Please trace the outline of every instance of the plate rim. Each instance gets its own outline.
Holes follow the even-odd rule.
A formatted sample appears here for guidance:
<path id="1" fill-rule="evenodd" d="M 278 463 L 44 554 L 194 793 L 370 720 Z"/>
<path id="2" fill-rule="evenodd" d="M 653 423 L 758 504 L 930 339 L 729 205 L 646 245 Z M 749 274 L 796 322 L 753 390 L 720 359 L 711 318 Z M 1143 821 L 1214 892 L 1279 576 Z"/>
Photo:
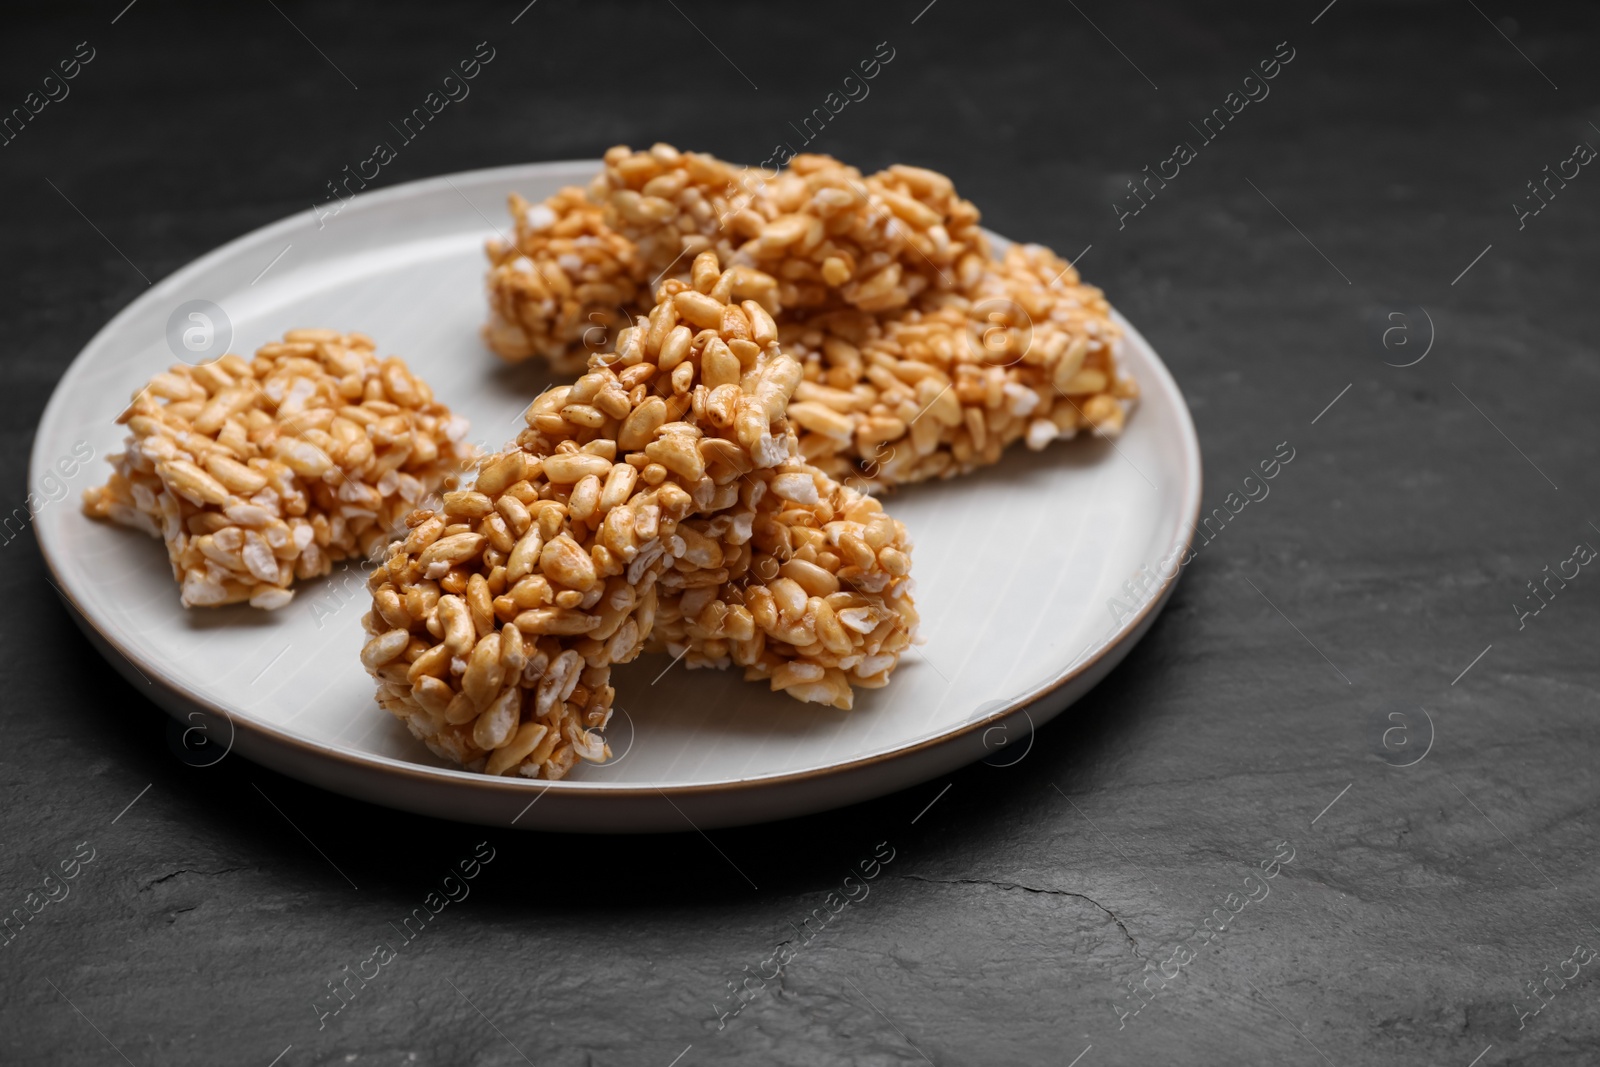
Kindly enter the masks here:
<path id="1" fill-rule="evenodd" d="M 1181 564 L 1169 578 L 1155 572 L 1160 584 L 1134 614 L 1125 617 L 1109 640 L 1091 656 L 1073 662 L 1059 677 L 1035 687 L 982 716 L 882 751 L 803 770 L 754 775 L 701 783 L 630 783 L 541 780 L 483 774 L 453 767 L 433 767 L 375 753 L 364 753 L 307 737 L 287 728 L 233 712 L 167 674 L 164 664 L 135 655 L 73 597 L 50 542 L 37 522 L 31 522 L 40 553 L 55 589 L 83 625 L 170 696 L 228 720 L 233 730 L 250 736 L 252 750 L 275 746 L 301 758 L 330 759 L 355 771 L 371 770 L 436 785 L 462 784 L 476 790 L 526 796 L 550 791 L 625 804 L 650 795 L 693 797 L 800 784 L 830 777 L 852 775 L 882 763 L 907 759 L 927 750 L 959 742 L 1049 698 L 1092 671 L 1100 661 L 1146 627 L 1164 607 L 1183 572 Z M 58 380 L 40 417 L 29 456 L 28 494 L 37 493 L 45 429 L 53 424 L 65 402 L 63 393 L 91 350 L 145 306 L 203 275 L 214 262 L 305 224 L 303 210 L 247 232 L 190 261 L 132 299 L 83 345 Z M 355 195 L 344 207 L 372 211 L 398 201 L 455 188 L 453 179 L 488 181 L 501 177 L 508 185 L 525 177 L 598 169 L 601 160 L 554 160 L 475 169 L 431 176 Z M 1179 510 L 1189 516 L 1179 556 L 1191 552 L 1203 497 L 1203 460 L 1189 405 L 1165 361 L 1136 328 L 1113 308 L 1112 317 L 1148 354 L 1158 383 L 1176 399 L 1178 437 L 1184 446 L 1184 480 L 1190 499 Z M 166 714 L 182 722 L 177 710 L 156 699 Z"/>

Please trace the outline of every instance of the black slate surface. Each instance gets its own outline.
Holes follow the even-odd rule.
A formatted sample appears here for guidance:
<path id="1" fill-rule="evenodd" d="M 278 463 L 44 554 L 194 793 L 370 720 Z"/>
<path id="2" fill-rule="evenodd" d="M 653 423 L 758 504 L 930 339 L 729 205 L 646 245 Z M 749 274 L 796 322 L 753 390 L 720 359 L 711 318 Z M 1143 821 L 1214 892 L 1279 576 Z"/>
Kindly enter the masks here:
<path id="1" fill-rule="evenodd" d="M 375 184 L 532 159 L 595 157 L 612 143 L 663 140 L 756 162 L 884 41 L 895 57 L 812 144 L 866 168 L 906 160 L 948 171 L 995 229 L 1075 256 L 1162 353 L 1189 398 L 1204 447 L 1209 511 L 1285 441 L 1296 461 L 1197 554 L 1162 619 L 1122 666 L 1009 767 L 979 766 L 868 805 L 780 824 L 702 835 L 589 839 L 487 831 L 365 807 L 233 759 L 203 770 L 174 758 L 166 716 L 97 658 L 46 581 L 32 533 L 4 536 L 0 752 L 0 906 L 21 907 L 66 862 L 68 889 L 0 949 L 0 1062 L 23 1064 L 1050 1064 L 1557 1064 L 1593 1062 L 1599 1031 L 1595 756 L 1597 590 L 1591 568 L 1537 602 L 1527 585 L 1599 539 L 1593 253 L 1600 179 L 1569 160 L 1578 142 L 1600 145 L 1595 10 L 1538 3 L 1016 4 L 960 0 L 761 6 L 692 1 L 436 5 L 109 3 L 8 14 L 0 38 L 0 108 L 19 107 L 61 61 L 94 56 L 0 152 L 1 492 L 6 510 L 24 505 L 26 454 L 39 413 L 66 364 L 105 320 L 156 280 L 231 237 L 309 205 L 482 40 L 497 59 Z M 1293 56 L 1212 143 L 1192 129 L 1264 60 Z M 1118 218 L 1126 183 L 1188 140 L 1196 154 L 1136 215 Z M 396 929 L 474 851 L 493 857 L 413 941 Z M 378 967 L 337 1015 L 328 985 Z M 1546 166 L 1578 174 L 1529 200 Z"/>

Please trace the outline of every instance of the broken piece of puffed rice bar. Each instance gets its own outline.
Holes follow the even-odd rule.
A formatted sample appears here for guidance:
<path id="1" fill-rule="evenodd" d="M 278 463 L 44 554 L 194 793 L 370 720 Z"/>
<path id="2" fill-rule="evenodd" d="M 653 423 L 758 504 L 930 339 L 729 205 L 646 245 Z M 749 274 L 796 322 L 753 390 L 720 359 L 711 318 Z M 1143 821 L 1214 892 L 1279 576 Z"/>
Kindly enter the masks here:
<path id="1" fill-rule="evenodd" d="M 176 364 L 141 388 L 119 420 L 131 430 L 123 453 L 111 456 L 111 481 L 84 493 L 85 513 L 139 529 L 164 540 L 185 608 L 247 602 L 258 608 L 275 609 L 291 601 L 293 581 L 327 575 L 334 561 L 378 551 L 423 500 L 451 483 L 470 455 L 464 420 L 454 416 L 398 358 L 378 359 L 369 337 L 305 328 L 260 348 L 252 360 L 232 353 L 199 365 Z"/>
<path id="2" fill-rule="evenodd" d="M 636 657 L 655 611 L 655 581 L 665 563 L 662 537 L 691 506 L 689 495 L 673 482 L 631 493 L 633 468 L 612 462 L 603 449 L 561 451 L 542 458 L 517 449 L 488 458 L 472 488 L 446 495 L 441 513 L 421 510 L 409 517 L 413 528 L 369 578 L 374 608 L 362 620 L 369 637 L 360 658 L 378 684 L 377 700 L 435 753 L 469 769 L 559 780 L 580 758 L 599 763 L 610 756 L 600 733 L 611 715 L 610 666 Z M 608 488 L 603 516 L 572 496 L 603 468 Z"/>
<path id="3" fill-rule="evenodd" d="M 889 314 L 843 309 L 807 317 L 780 318 L 780 342 L 805 366 L 805 379 L 797 388 L 788 413 L 799 435 L 801 454 L 834 477 L 863 490 L 964 474 L 998 461 L 1004 449 L 1020 439 L 1033 451 L 1083 431 L 1114 439 L 1139 388 L 1119 367 L 1115 350 L 1121 334 L 1102 291 L 1080 281 L 1075 270 L 1044 247 L 1012 245 L 967 291 L 926 295 Z"/>
<path id="4" fill-rule="evenodd" d="M 742 494 L 738 505 L 709 520 L 695 519 L 680 525 L 680 538 L 693 539 L 700 567 L 668 571 L 660 578 L 656 623 L 646 649 L 683 657 L 688 668 L 742 666 L 747 680 L 770 679 L 770 687 L 803 701 L 852 708 L 854 687 L 877 688 L 885 685 L 903 650 L 914 640 L 919 619 L 912 601 L 910 543 L 903 525 L 886 514 L 878 501 L 841 484 L 801 459 L 792 459 L 777 467 L 744 475 L 760 489 Z"/>

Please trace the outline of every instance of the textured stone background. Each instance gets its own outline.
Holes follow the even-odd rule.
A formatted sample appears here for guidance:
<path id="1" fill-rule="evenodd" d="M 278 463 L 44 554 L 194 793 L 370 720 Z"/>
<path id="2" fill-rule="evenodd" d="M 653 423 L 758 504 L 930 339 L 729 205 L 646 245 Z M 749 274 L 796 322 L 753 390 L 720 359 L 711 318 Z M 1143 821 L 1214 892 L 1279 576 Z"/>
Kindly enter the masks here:
<path id="1" fill-rule="evenodd" d="M 164 715 L 99 661 L 47 584 L 30 532 L 0 547 L 4 615 L 0 727 L 0 906 L 9 911 L 84 840 L 96 858 L 0 955 L 0 1061 L 22 1064 L 629 1064 L 1447 1064 L 1590 1063 L 1600 1031 L 1595 961 L 1565 984 L 1576 944 L 1597 944 L 1595 591 L 1589 568 L 1520 630 L 1513 603 L 1584 539 L 1597 546 L 1593 255 L 1600 177 L 1584 171 L 1520 231 L 1512 202 L 1583 139 L 1600 146 L 1595 11 L 1531 3 L 1056 4 L 907 0 L 868 5 L 538 1 L 438 6 L 270 3 L 217 6 L 105 0 L 57 14 L 8 14 L 0 40 L 0 108 L 10 109 L 85 38 L 97 57 L 0 157 L 0 382 L 12 416 L 0 424 L 0 489 L 7 509 L 23 504 L 25 458 L 37 417 L 66 364 L 105 320 L 156 280 L 229 238 L 307 206 L 482 39 L 498 59 L 380 181 L 530 160 L 596 156 L 612 142 L 659 140 L 756 161 L 882 40 L 896 58 L 814 145 L 868 168 L 904 159 L 948 171 L 996 229 L 1073 255 L 1163 354 L 1190 400 L 1204 447 L 1209 509 L 1286 439 L 1296 461 L 1190 565 L 1167 612 L 1125 664 L 1006 769 L 980 765 L 942 781 L 850 810 L 711 836 L 579 839 L 482 831 L 364 806 L 233 760 L 202 771 L 172 757 Z M 1120 230 L 1111 203 L 1284 40 L 1296 53 L 1270 90 Z M 470 888 L 321 1031 L 313 1005 L 486 836 L 496 855 Z M 881 841 L 894 851 L 865 898 L 833 919 L 719 1031 L 715 1004 L 763 963 Z M 1135 1016 L 1131 982 L 1151 974 L 1286 841 L 1294 859 Z M 1385 351 L 1370 323 L 1410 304 L 1426 308 L 1436 343 L 1414 367 L 1431 331 L 1413 310 Z"/>

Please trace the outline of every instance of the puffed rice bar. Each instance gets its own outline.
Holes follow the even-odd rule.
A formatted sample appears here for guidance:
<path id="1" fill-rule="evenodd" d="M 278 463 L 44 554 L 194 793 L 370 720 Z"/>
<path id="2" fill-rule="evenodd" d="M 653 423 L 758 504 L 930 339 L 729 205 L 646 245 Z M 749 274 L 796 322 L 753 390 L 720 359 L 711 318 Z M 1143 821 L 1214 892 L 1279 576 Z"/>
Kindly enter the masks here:
<path id="1" fill-rule="evenodd" d="M 708 521 L 693 520 L 679 528 L 698 531 L 701 568 L 667 572 L 662 578 L 655 627 L 647 648 L 681 658 L 689 668 L 743 666 L 746 680 L 770 680 L 770 688 L 804 701 L 851 709 L 855 689 L 885 686 L 903 651 L 914 640 L 919 619 L 912 600 L 910 545 L 903 525 L 884 513 L 878 501 L 840 484 L 804 460 L 792 459 L 773 469 L 753 472 L 745 478 L 759 480 L 760 491 L 741 495 L 741 505 Z"/>
<path id="2" fill-rule="evenodd" d="M 441 513 L 420 509 L 409 518 L 413 528 L 368 579 L 375 603 L 362 622 L 369 636 L 360 658 L 378 684 L 377 700 L 435 753 L 471 770 L 562 778 L 580 758 L 599 763 L 610 756 L 600 733 L 611 715 L 610 666 L 636 657 L 656 609 L 655 581 L 665 563 L 662 537 L 691 506 L 690 495 L 673 482 L 631 493 L 626 464 L 614 464 L 614 441 L 600 441 L 539 457 L 517 449 L 488 458 L 472 488 L 446 495 Z M 604 518 L 597 513 L 604 491 L 586 499 L 602 472 L 611 491 Z"/>
<path id="3" fill-rule="evenodd" d="M 1119 372 L 1114 350 L 1120 334 L 1101 290 L 1081 283 L 1075 270 L 1041 245 L 1013 246 L 965 291 L 926 296 L 901 311 L 881 315 L 846 309 L 781 322 L 780 343 L 805 364 L 805 379 L 797 389 L 789 413 L 798 430 L 802 454 L 837 479 L 867 490 L 966 473 L 998 461 L 1004 448 L 1021 439 L 1033 451 L 1084 430 L 1115 438 L 1124 426 L 1127 405 L 1138 395 L 1137 383 Z"/>
<path id="4" fill-rule="evenodd" d="M 600 762 L 609 753 L 599 734 L 611 715 L 610 667 L 634 659 L 653 629 L 661 597 L 676 610 L 690 588 L 721 589 L 763 516 L 779 509 L 761 503 L 770 485 L 806 497 L 794 477 L 822 478 L 796 461 L 784 411 L 801 371 L 776 345 L 776 325 L 754 300 L 733 303 L 738 276 L 708 256 L 694 265 L 702 288 L 669 279 L 651 316 L 620 332 L 615 353 L 591 357 L 589 372 L 573 385 L 550 390 L 530 406 L 517 449 L 487 461 L 473 489 L 446 496 L 443 515 L 414 514 L 412 534 L 371 577 L 375 609 L 363 620 L 370 636 L 361 659 L 379 682 L 379 700 L 438 755 L 487 773 L 561 778 L 580 758 Z M 895 654 L 903 643 L 874 615 L 871 655 Z M 862 583 L 886 588 L 894 577 L 876 571 L 902 562 L 892 552 L 859 573 Z M 803 699 L 839 699 L 831 677 L 823 688 L 789 690 Z M 880 682 L 892 663 L 860 683 Z M 775 546 L 782 535 L 762 533 Z"/>
<path id="5" fill-rule="evenodd" d="M 1118 371 L 1114 350 L 1119 334 L 1101 290 L 1082 284 L 1075 270 L 1041 246 L 1012 247 L 1000 262 L 993 261 L 973 206 L 956 195 L 948 177 L 902 165 L 868 177 L 826 156 L 800 156 L 772 180 L 707 156 L 658 145 L 644 153 L 612 148 L 588 195 L 605 206 L 603 221 L 593 220 L 594 207 L 565 194 L 542 205 L 541 219 L 581 211 L 612 240 L 637 243 L 639 260 L 651 271 L 669 271 L 691 251 L 714 246 L 726 261 L 753 264 L 778 276 L 777 292 L 761 296 L 779 324 L 785 349 L 806 361 L 806 380 L 796 397 L 803 453 L 836 478 L 870 491 L 933 477 L 949 477 L 997 461 L 1004 447 L 1021 438 L 1034 450 L 1086 428 L 1109 438 L 1120 433 L 1138 385 Z M 491 274 L 491 306 L 531 310 Z"/>
<path id="6" fill-rule="evenodd" d="M 619 145 L 609 150 L 587 196 L 569 187 L 536 206 L 513 194 L 509 204 L 517 226 L 514 245 L 491 240 L 488 285 L 491 318 L 483 333 L 490 348 L 511 362 L 542 354 L 559 370 L 569 370 L 619 325 L 618 307 L 647 314 L 651 294 L 638 283 L 689 262 L 697 253 L 713 249 L 726 264 L 754 266 L 777 281 L 772 292 L 753 294 L 771 314 L 840 304 L 877 312 L 902 306 L 920 292 L 949 290 L 980 272 L 987 252 L 974 206 L 956 196 L 950 179 L 931 171 L 900 165 L 870 177 L 825 155 L 802 155 L 772 179 L 704 154 L 660 144 L 640 153 Z"/>
<path id="7" fill-rule="evenodd" d="M 258 608 L 275 609 L 291 601 L 293 581 L 327 575 L 334 561 L 375 551 L 404 524 L 407 513 L 457 475 L 471 451 L 462 441 L 468 424 L 450 413 L 398 358 L 379 360 L 369 337 L 305 328 L 260 348 L 251 361 L 233 353 L 200 365 L 177 364 L 134 394 L 132 405 L 117 419 L 131 430 L 124 453 L 111 456 L 111 481 L 84 493 L 84 512 L 164 538 L 185 608 L 247 602 Z"/>
<path id="8" fill-rule="evenodd" d="M 726 262 L 749 264 L 778 278 L 777 302 L 783 314 L 839 306 L 882 312 L 905 306 L 921 293 L 947 291 L 975 283 L 989 258 L 975 206 L 957 196 L 949 178 L 925 169 L 899 165 L 870 176 L 825 155 L 800 155 L 773 178 L 699 153 L 683 153 L 661 143 L 638 153 L 618 145 L 604 154 L 605 169 L 589 184 L 590 199 L 609 208 L 606 221 L 615 231 L 635 242 L 644 261 L 654 270 L 666 270 L 681 255 L 711 248 Z"/>

